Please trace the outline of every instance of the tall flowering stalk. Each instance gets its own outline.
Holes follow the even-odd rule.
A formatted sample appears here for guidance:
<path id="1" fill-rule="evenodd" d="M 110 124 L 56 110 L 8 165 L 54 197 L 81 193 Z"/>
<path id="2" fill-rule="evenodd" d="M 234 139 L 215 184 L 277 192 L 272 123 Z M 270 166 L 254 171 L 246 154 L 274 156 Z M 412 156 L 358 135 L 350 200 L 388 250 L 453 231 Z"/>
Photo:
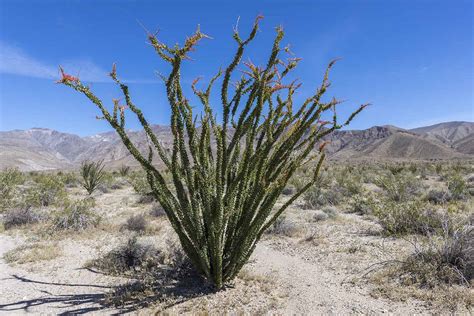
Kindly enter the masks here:
<path id="1" fill-rule="evenodd" d="M 169 46 L 160 42 L 155 35 L 149 34 L 148 39 L 160 58 L 170 64 L 171 70 L 167 77 L 163 77 L 171 110 L 171 129 L 174 143 L 170 151 L 165 150 L 139 108 L 131 100 L 128 86 L 118 79 L 115 64 L 109 76 L 120 88 L 124 96 L 125 106 L 114 100 L 113 112 L 109 112 L 98 97 L 77 78 L 68 75 L 63 72 L 60 82 L 82 93 L 99 108 L 103 116 L 116 131 L 126 147 L 147 173 L 148 181 L 155 197 L 161 204 L 187 255 L 199 271 L 219 289 L 228 281 L 233 279 L 250 257 L 262 235 L 289 206 L 310 187 L 318 183 L 318 174 L 324 159 L 324 143 L 321 138 L 348 124 L 367 105 L 362 105 L 342 124 L 338 123 L 335 108 L 339 102 L 335 99 L 325 103 L 321 99 L 329 86 L 328 73 L 335 62 L 330 62 L 320 87 L 298 107 L 294 106 L 293 98 L 300 85 L 295 82 L 284 83 L 285 78 L 297 65 L 300 59 L 292 58 L 284 59 L 280 57 L 282 50 L 280 46 L 284 34 L 282 28 L 277 28 L 274 42 L 266 65 L 259 67 L 251 63 L 244 63 L 245 70 L 235 84 L 231 86 L 231 77 L 239 65 L 246 48 L 256 35 L 261 17 L 257 17 L 249 36 L 243 40 L 235 29 L 233 37 L 237 44 L 236 52 L 227 68 L 217 73 L 203 90 L 197 88 L 198 79 L 193 82 L 192 89 L 205 110 L 198 116 L 194 115 L 190 101 L 184 96 L 180 78 L 181 66 L 198 42 L 207 37 L 199 29 L 181 45 Z M 311 180 L 280 207 L 274 209 L 275 203 L 291 177 L 300 166 L 314 160 L 315 162 Z M 125 124 L 125 108 L 136 114 L 149 140 L 148 155 L 141 153 L 126 133 Z M 210 99 L 211 90 L 218 79 L 220 83 L 220 95 L 222 110 L 222 121 L 217 121 Z M 334 111 L 332 122 L 321 121 L 322 113 Z M 165 172 L 172 174 L 172 184 L 166 183 L 164 176 Z M 156 153 L 165 170 L 155 167 Z"/>

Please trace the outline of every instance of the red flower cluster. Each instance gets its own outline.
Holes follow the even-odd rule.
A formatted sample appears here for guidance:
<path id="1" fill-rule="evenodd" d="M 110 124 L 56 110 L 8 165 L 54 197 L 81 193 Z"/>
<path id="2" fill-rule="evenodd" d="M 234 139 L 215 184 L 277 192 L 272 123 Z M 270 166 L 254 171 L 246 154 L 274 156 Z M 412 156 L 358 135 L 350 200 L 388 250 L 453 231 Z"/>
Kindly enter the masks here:
<path id="1" fill-rule="evenodd" d="M 63 83 L 72 82 L 79 83 L 79 78 L 65 73 L 64 69 L 60 66 L 59 68 L 61 73 L 61 79 L 56 82 L 59 83 Z"/>

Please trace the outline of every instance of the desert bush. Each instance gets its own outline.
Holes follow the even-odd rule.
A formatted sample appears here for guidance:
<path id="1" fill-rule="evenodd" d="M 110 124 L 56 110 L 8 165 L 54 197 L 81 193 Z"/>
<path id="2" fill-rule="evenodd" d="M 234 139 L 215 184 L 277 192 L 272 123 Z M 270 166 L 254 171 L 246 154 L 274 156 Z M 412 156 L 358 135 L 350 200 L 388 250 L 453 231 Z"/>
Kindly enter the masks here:
<path id="1" fill-rule="evenodd" d="M 257 34 L 259 16 L 247 39 L 242 39 L 236 29 L 233 37 L 238 47 L 231 64 L 212 78 L 207 88 L 201 90 L 197 87 L 198 79 L 192 83 L 192 90 L 197 98 L 185 98 L 181 83 L 181 67 L 198 42 L 207 37 L 198 29 L 195 34 L 187 38 L 183 46 L 169 46 L 159 41 L 155 35 L 149 34 L 148 39 L 160 58 L 169 63 L 172 69 L 168 76 L 163 77 L 171 110 L 171 129 L 173 136 L 172 150 L 165 150 L 140 110 L 131 99 L 128 86 L 118 79 L 115 64 L 109 76 L 123 91 L 125 106 L 115 99 L 113 111 L 109 112 L 98 97 L 77 78 L 67 74 L 61 67 L 62 78 L 58 81 L 85 95 L 99 109 L 103 117 L 117 132 L 126 147 L 147 173 L 147 179 L 154 196 L 165 210 L 172 226 L 178 235 L 184 250 L 197 269 L 219 289 L 223 288 L 225 282 L 235 278 L 254 250 L 257 243 L 263 234 L 294 201 L 319 180 L 318 176 L 324 157 L 324 146 L 323 137 L 348 124 L 366 105 L 361 106 L 342 124 L 338 123 L 338 116 L 333 113 L 331 122 L 320 120 L 329 112 L 334 113 L 339 100 L 321 101 L 329 86 L 328 73 L 334 62 L 329 64 L 321 86 L 300 106 L 293 105 L 293 96 L 300 86 L 294 83 L 285 83 L 287 76 L 300 60 L 292 58 L 285 62 L 281 55 L 280 43 L 283 38 L 283 30 L 279 28 L 266 64 L 261 68 L 249 62 L 244 64 L 248 68 L 232 87 L 230 84 L 247 46 Z M 280 207 L 273 212 L 274 205 L 293 174 L 302 166 L 316 160 L 308 182 Z M 126 123 L 126 108 L 134 113 L 142 125 L 151 145 L 147 154 L 142 154 L 127 134 Z M 222 115 L 216 115 L 215 108 L 210 106 L 210 94 L 213 86 L 222 75 L 221 90 Z M 193 114 L 193 100 L 201 103 L 205 112 L 200 116 Z M 165 178 L 166 172 L 172 176 L 172 182 L 168 183 Z M 165 171 L 156 167 L 158 158 Z"/>
<path id="2" fill-rule="evenodd" d="M 45 207 L 53 205 L 61 205 L 67 201 L 67 192 L 64 184 L 60 177 L 52 174 L 40 174 L 34 177 L 34 182 L 26 191 L 25 204 L 38 207 Z"/>
<path id="3" fill-rule="evenodd" d="M 105 174 L 103 161 L 99 161 L 95 162 L 84 161 L 81 165 L 80 172 L 82 178 L 81 185 L 85 188 L 89 195 L 93 193 L 103 182 Z"/>
<path id="4" fill-rule="evenodd" d="M 356 173 L 354 167 L 350 166 L 346 166 L 340 173 L 336 173 L 336 180 L 338 187 L 338 189 L 344 197 L 351 197 L 352 195 L 359 194 L 362 190 L 362 182 L 363 184 L 362 177 Z"/>
<path id="5" fill-rule="evenodd" d="M 71 188 L 75 187 L 79 184 L 79 180 L 77 176 L 74 172 L 68 172 L 66 173 L 58 174 L 58 176 L 59 176 L 66 187 Z"/>
<path id="6" fill-rule="evenodd" d="M 280 216 L 267 231 L 268 234 L 277 235 L 283 235 L 288 237 L 292 237 L 296 235 L 300 232 L 301 232 L 301 227 L 298 226 L 295 222 L 290 220 L 285 217 L 287 216 Z"/>
<path id="7" fill-rule="evenodd" d="M 132 174 L 131 174 L 129 178 L 129 181 L 132 186 L 134 190 L 139 196 L 138 203 L 144 204 L 151 203 L 155 200 L 152 190 L 145 174 L 141 172 L 136 172 Z"/>
<path id="8" fill-rule="evenodd" d="M 126 243 L 109 252 L 102 257 L 91 261 L 86 264 L 86 267 L 95 268 L 107 274 L 115 275 L 132 274 L 138 271 L 143 272 L 151 269 L 157 266 L 164 264 L 165 256 L 162 252 L 150 245 L 145 245 L 138 242 L 136 236 L 129 238 Z"/>
<path id="9" fill-rule="evenodd" d="M 445 225 L 451 227 L 452 222 L 449 216 L 446 212 L 433 210 L 431 206 L 419 200 L 415 200 L 403 202 L 397 202 L 388 200 L 377 204 L 374 213 L 386 234 L 390 235 L 419 234 L 425 235 L 440 231 Z"/>
<path id="10" fill-rule="evenodd" d="M 466 199 L 469 195 L 468 187 L 467 183 L 460 174 L 454 174 L 448 178 L 448 180 L 447 184 L 449 192 L 454 200 L 462 200 Z"/>
<path id="11" fill-rule="evenodd" d="M 20 207 L 17 207 L 6 212 L 3 217 L 3 225 L 5 229 L 9 229 L 13 227 L 36 223 L 45 218 L 40 213 L 29 206 L 24 206 Z"/>
<path id="12" fill-rule="evenodd" d="M 306 191 L 303 195 L 303 209 L 317 209 L 323 206 L 330 205 L 337 205 L 343 200 L 343 196 L 341 192 L 334 188 L 326 188 L 319 186 L 314 186 Z"/>
<path id="13" fill-rule="evenodd" d="M 139 233 L 143 233 L 147 230 L 148 224 L 146 219 L 143 214 L 139 214 L 137 215 L 133 215 L 128 218 L 126 222 L 121 228 L 125 229 Z"/>
<path id="14" fill-rule="evenodd" d="M 121 165 L 119 169 L 119 174 L 123 177 L 125 177 L 129 175 L 130 171 L 130 166 L 125 165 Z"/>
<path id="15" fill-rule="evenodd" d="M 350 209 L 349 207 L 350 212 L 356 213 L 362 215 L 369 215 L 373 214 L 376 207 L 377 202 L 373 196 L 373 195 L 368 192 L 362 192 L 364 193 L 357 194 L 353 196 L 349 202 Z"/>
<path id="16" fill-rule="evenodd" d="M 8 168 L 0 172 L 0 212 L 7 210 L 12 207 L 17 203 L 18 195 L 18 186 L 25 181 L 24 177 L 18 169 Z"/>
<path id="17" fill-rule="evenodd" d="M 406 174 L 399 172 L 395 174 L 390 174 L 377 178 L 376 184 L 384 190 L 388 198 L 394 201 L 400 202 L 405 201 L 412 199 L 420 194 L 423 186 L 421 182 L 417 178 L 410 174 Z"/>
<path id="18" fill-rule="evenodd" d="M 53 230 L 74 230 L 76 231 L 83 230 L 90 227 L 94 227 L 98 225 L 100 220 L 100 216 L 94 212 L 93 212 L 92 208 L 94 207 L 95 203 L 93 199 L 85 199 L 81 200 L 67 203 L 63 208 L 55 213 L 52 218 L 52 226 Z"/>
<path id="19" fill-rule="evenodd" d="M 329 206 L 325 207 L 321 210 L 329 217 L 327 218 L 333 219 L 337 218 L 339 213 L 337 209 L 338 208 L 336 208 L 332 206 Z"/>
<path id="20" fill-rule="evenodd" d="M 450 192 L 445 190 L 439 189 L 433 189 L 428 192 L 428 193 L 426 197 L 426 200 L 432 203 L 437 204 L 444 204 L 452 200 L 452 196 Z"/>
<path id="21" fill-rule="evenodd" d="M 415 252 L 404 261 L 401 267 L 402 277 L 405 283 L 418 284 L 422 286 L 431 288 L 437 285 L 448 284 L 459 284 L 469 286 L 474 277 L 474 230 L 473 226 L 465 226 L 453 232 L 446 231 L 440 236 L 430 236 L 429 240 L 420 244 L 416 245 Z"/>

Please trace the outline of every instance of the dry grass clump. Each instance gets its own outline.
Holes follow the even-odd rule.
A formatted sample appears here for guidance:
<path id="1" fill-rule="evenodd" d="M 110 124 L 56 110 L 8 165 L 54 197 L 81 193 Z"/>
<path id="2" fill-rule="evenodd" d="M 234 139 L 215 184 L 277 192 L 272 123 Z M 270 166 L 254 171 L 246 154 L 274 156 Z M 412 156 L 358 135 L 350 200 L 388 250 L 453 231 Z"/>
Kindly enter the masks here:
<path id="1" fill-rule="evenodd" d="M 276 235 L 280 235 L 289 237 L 293 237 L 296 236 L 302 232 L 302 227 L 293 221 L 288 219 L 288 218 L 284 215 L 280 217 L 267 229 L 266 234 Z"/>
<path id="2" fill-rule="evenodd" d="M 432 203 L 437 204 L 444 204 L 452 200 L 453 197 L 449 191 L 441 189 L 432 189 L 427 193 L 426 200 Z"/>
<path id="3" fill-rule="evenodd" d="M 44 219 L 44 216 L 34 209 L 29 206 L 23 206 L 21 207 L 17 207 L 6 212 L 3 217 L 3 225 L 5 229 L 8 229 L 19 226 L 36 223 Z"/>
<path id="4" fill-rule="evenodd" d="M 415 252 L 410 256 L 403 263 L 400 268 L 400 276 L 405 284 L 418 284 L 423 287 L 427 287 L 431 288 L 441 284 L 446 284 L 450 285 L 457 284 L 470 286 L 474 277 L 474 226 L 465 226 L 450 233 L 447 228 L 442 236 L 430 236 L 428 241 L 415 248 Z"/>
<path id="5" fill-rule="evenodd" d="M 24 245 L 20 246 L 9 251 L 5 253 L 3 257 L 6 262 L 9 263 L 23 264 L 54 259 L 61 255 L 61 250 L 57 244 L 51 244 L 37 243 L 39 244 Z"/>
<path id="6" fill-rule="evenodd" d="M 145 245 L 137 241 L 137 237 L 135 236 L 129 238 L 126 243 L 109 252 L 102 257 L 89 262 L 86 267 L 95 268 L 105 273 L 113 275 L 132 275 L 133 273 L 147 271 L 164 264 L 166 258 L 165 254 L 154 247 L 150 245 Z"/>
<path id="7" fill-rule="evenodd" d="M 69 202 L 59 211 L 53 214 L 52 221 L 52 230 L 72 230 L 77 231 L 86 229 L 90 227 L 94 227 L 98 225 L 101 219 L 99 215 L 95 213 L 92 209 L 95 205 L 94 199 L 84 199 L 77 201 L 73 202 Z"/>
<path id="8" fill-rule="evenodd" d="M 133 215 L 128 218 L 122 228 L 127 230 L 136 232 L 142 234 L 146 232 L 148 228 L 148 223 L 144 215 L 142 214 L 136 214 L 138 215 Z"/>

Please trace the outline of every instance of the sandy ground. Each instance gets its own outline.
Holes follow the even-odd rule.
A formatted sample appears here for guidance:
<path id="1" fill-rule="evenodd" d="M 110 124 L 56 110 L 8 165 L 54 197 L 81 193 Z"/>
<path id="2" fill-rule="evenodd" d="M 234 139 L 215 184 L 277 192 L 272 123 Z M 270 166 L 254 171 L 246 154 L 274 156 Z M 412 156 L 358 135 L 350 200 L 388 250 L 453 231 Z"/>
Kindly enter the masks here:
<path id="1" fill-rule="evenodd" d="M 0 234 L 0 314 L 8 315 L 29 313 L 38 314 L 110 314 L 117 313 L 146 314 L 164 310 L 172 314 L 204 312 L 216 313 L 229 312 L 293 314 L 389 314 L 406 315 L 435 313 L 428 304 L 415 300 L 399 302 L 378 298 L 370 293 L 374 287 L 362 277 L 370 266 L 407 250 L 407 244 L 400 240 L 383 238 L 373 233 L 378 228 L 373 222 L 354 214 L 339 213 L 338 218 L 317 222 L 308 222 L 311 211 L 295 208 L 290 210 L 289 218 L 300 223 L 304 229 L 300 233 L 290 237 L 268 235 L 261 241 L 249 263 L 245 266 L 246 278 L 259 279 L 247 286 L 245 281 L 236 282 L 235 287 L 219 293 L 198 295 L 167 307 L 150 306 L 139 310 L 122 310 L 105 306 L 103 302 L 105 294 L 115 286 L 124 283 L 125 279 L 105 275 L 82 268 L 86 261 L 94 258 L 105 249 L 109 249 L 125 237 L 114 229 L 97 232 L 90 236 L 71 236 L 56 241 L 62 252 L 61 256 L 50 261 L 18 265 L 4 263 L 3 254 L 21 244 L 31 242 L 28 232 L 19 231 Z M 97 196 L 97 201 L 100 211 L 111 222 L 119 222 L 127 216 L 150 206 L 135 205 L 132 190 L 128 188 Z M 313 238 L 308 242 L 308 232 L 313 232 Z"/>

